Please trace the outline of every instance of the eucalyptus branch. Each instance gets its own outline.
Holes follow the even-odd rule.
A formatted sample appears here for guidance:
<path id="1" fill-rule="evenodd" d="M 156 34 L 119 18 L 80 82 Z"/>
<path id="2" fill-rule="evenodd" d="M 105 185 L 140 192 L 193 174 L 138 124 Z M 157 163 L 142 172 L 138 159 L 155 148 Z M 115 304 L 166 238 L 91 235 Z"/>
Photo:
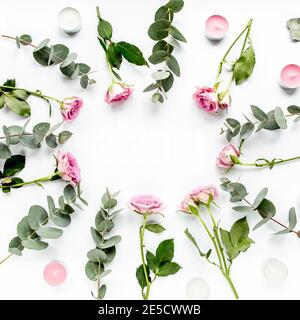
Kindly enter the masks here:
<path id="1" fill-rule="evenodd" d="M 258 194 L 255 199 L 253 203 L 247 200 L 248 192 L 246 188 L 242 183 L 238 182 L 232 182 L 226 178 L 221 178 L 221 188 L 227 192 L 231 195 L 230 202 L 237 203 L 243 201 L 248 205 L 246 206 L 234 206 L 232 209 L 239 212 L 257 212 L 261 216 L 262 220 L 255 225 L 253 229 L 254 230 L 260 227 L 269 221 L 271 221 L 276 224 L 283 228 L 283 229 L 275 233 L 275 235 L 287 234 L 288 233 L 293 233 L 300 237 L 300 232 L 294 230 L 297 223 L 297 218 L 295 208 L 292 207 L 289 211 L 289 224 L 288 226 L 274 218 L 276 211 L 276 207 L 270 200 L 266 198 L 268 192 L 268 188 L 263 188 Z"/>
<path id="2" fill-rule="evenodd" d="M 154 103 L 158 102 L 163 103 L 167 97 L 166 93 L 172 88 L 175 74 L 178 78 L 180 75 L 180 69 L 178 61 L 172 54 L 174 47 L 167 38 L 185 43 L 186 40 L 182 33 L 173 25 L 174 14 L 182 10 L 184 4 L 184 0 L 169 0 L 166 4 L 158 9 L 155 14 L 155 22 L 148 28 L 148 34 L 151 39 L 158 42 L 153 47 L 151 56 L 149 58 L 149 62 L 154 65 L 164 63 L 163 71 L 160 69 L 151 75 L 155 81 L 144 89 L 144 92 L 156 91 L 152 96 L 152 102 Z"/>
<path id="3" fill-rule="evenodd" d="M 113 219 L 123 210 L 116 210 L 117 202 L 116 198 L 119 192 L 111 194 L 106 188 L 106 191 L 102 197 L 102 205 L 95 219 L 95 228 L 91 227 L 91 234 L 96 246 L 96 248 L 89 251 L 87 254 L 89 260 L 86 265 L 85 270 L 87 277 L 91 280 L 97 283 L 97 294 L 92 294 L 95 299 L 100 300 L 104 299 L 106 292 L 106 285 L 102 283 L 102 279 L 112 271 L 105 268 L 107 264 L 111 263 L 115 256 L 116 252 L 116 246 L 121 240 L 121 236 L 114 236 L 108 239 L 105 237 L 114 227 Z"/>
<path id="4" fill-rule="evenodd" d="M 15 41 L 17 46 L 19 49 L 23 46 L 29 46 L 34 48 L 33 55 L 34 58 L 40 65 L 47 66 L 54 64 L 60 64 L 60 71 L 66 76 L 72 79 L 80 77 L 80 83 L 82 88 L 87 88 L 87 86 L 95 83 L 95 79 L 90 79 L 89 76 L 91 68 L 87 64 L 74 62 L 77 58 L 77 53 L 69 53 L 69 48 L 62 44 L 56 44 L 49 47 L 48 45 L 51 40 L 47 39 L 43 40 L 39 45 L 32 44 L 32 37 L 27 34 L 22 34 L 24 35 L 14 37 L 7 35 L 1 35 L 2 38 L 10 39 Z"/>
<path id="5" fill-rule="evenodd" d="M 43 239 L 57 239 L 63 235 L 63 230 L 59 228 L 46 225 L 50 222 L 59 227 L 67 227 L 71 222 L 71 216 L 75 211 L 74 206 L 82 210 L 81 206 L 75 201 L 78 199 L 78 195 L 72 185 L 68 184 L 63 191 L 63 195 L 60 196 L 58 202 L 60 207 L 56 207 L 54 200 L 51 196 L 47 196 L 48 210 L 41 206 L 37 205 L 33 205 L 26 216 L 17 224 L 17 236 L 10 241 L 9 246 L 9 255 L 0 261 L 0 265 L 14 255 L 21 256 L 24 248 L 32 250 L 42 250 L 48 248 L 48 243 Z"/>

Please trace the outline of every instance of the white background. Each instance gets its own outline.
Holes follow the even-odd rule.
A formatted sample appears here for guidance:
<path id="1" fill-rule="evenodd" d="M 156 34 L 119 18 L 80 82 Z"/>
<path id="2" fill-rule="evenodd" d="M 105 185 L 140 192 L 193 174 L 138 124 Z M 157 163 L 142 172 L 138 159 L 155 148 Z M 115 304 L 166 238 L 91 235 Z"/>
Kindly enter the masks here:
<path id="1" fill-rule="evenodd" d="M 165 238 L 175 238 L 175 259 L 183 268 L 177 275 L 157 280 L 151 291 L 151 299 L 185 299 L 185 286 L 192 277 L 203 277 L 211 287 L 211 299 L 232 299 L 231 290 L 218 271 L 198 256 L 195 249 L 182 232 L 187 226 L 195 234 L 202 248 L 209 249 L 207 237 L 195 219 L 176 212 L 178 205 L 185 194 L 198 185 L 213 183 L 217 185 L 221 172 L 215 168 L 215 157 L 227 140 L 218 134 L 224 117 L 208 115 L 197 109 L 191 97 L 196 85 L 213 85 L 220 57 L 250 18 L 254 18 L 252 36 L 257 62 L 251 81 L 232 89 L 233 103 L 230 115 L 242 119 L 242 113 L 249 114 L 249 104 L 255 104 L 265 109 L 299 103 L 300 91 L 289 93 L 279 87 L 278 78 L 281 67 L 288 63 L 299 63 L 300 43 L 291 43 L 285 21 L 300 14 L 300 1 L 293 0 L 277 1 L 187 0 L 184 9 L 176 15 L 174 22 L 189 41 L 174 52 L 180 63 L 182 74 L 169 94 L 169 99 L 164 105 L 152 105 L 149 94 L 142 93 L 142 89 L 151 82 L 150 74 L 157 68 L 135 67 L 124 62 L 121 71 L 124 80 L 135 85 L 134 95 L 122 106 L 112 107 L 104 103 L 104 93 L 110 82 L 103 53 L 96 38 L 97 21 L 95 7 L 100 4 L 103 17 L 111 22 L 114 28 L 113 38 L 117 41 L 123 40 L 136 44 L 149 57 L 153 42 L 147 35 L 148 26 L 152 23 L 155 10 L 165 2 L 158 0 L 104 0 L 100 1 L 56 0 L 49 2 L 31 0 L 23 1 L 1 1 L 0 31 L 4 34 L 12 35 L 31 34 L 36 44 L 48 37 L 55 43 L 63 43 L 78 54 L 80 60 L 92 66 L 97 84 L 87 90 L 81 90 L 78 81 L 64 78 L 56 66 L 45 68 L 36 63 L 32 56 L 32 48 L 26 47 L 18 51 L 13 41 L 0 39 L 0 57 L 1 83 L 7 78 L 16 78 L 18 86 L 39 90 L 62 99 L 73 94 L 83 97 L 85 104 L 79 118 L 70 125 L 64 125 L 75 134 L 62 150 L 72 152 L 78 159 L 82 172 L 82 189 L 90 204 L 84 213 L 75 214 L 71 224 L 60 239 L 51 241 L 48 249 L 41 252 L 25 250 L 23 257 L 13 257 L 0 266 L 0 299 L 91 299 L 90 291 L 95 289 L 95 284 L 87 279 L 84 272 L 87 251 L 94 247 L 89 230 L 100 204 L 100 197 L 106 186 L 113 190 L 121 190 L 120 203 L 125 209 L 116 221 L 115 232 L 124 237 L 117 248 L 117 255 L 111 266 L 112 274 L 105 279 L 108 286 L 107 299 L 140 299 L 140 289 L 135 278 L 135 269 L 140 263 L 138 244 L 138 229 L 142 218 L 126 209 L 126 204 L 131 196 L 140 193 L 154 193 L 168 204 L 164 219 L 156 217 L 169 230 L 159 236 L 147 232 L 146 247 L 152 250 Z M 299 299 L 299 286 L 300 240 L 293 235 L 274 237 L 270 235 L 279 229 L 270 224 L 250 234 L 255 243 L 246 253 L 239 256 L 232 267 L 232 278 L 242 299 Z M 240 178 L 248 187 L 251 200 L 262 187 L 269 186 L 270 196 L 278 207 L 277 218 L 286 223 L 289 207 L 296 205 L 299 189 L 299 161 L 272 170 L 236 169 L 229 174 L 233 178 Z M 35 186 L 14 190 L 10 195 L 1 195 L 0 226 L 0 257 L 6 256 L 9 240 L 16 235 L 16 223 L 25 215 L 32 204 L 46 205 L 46 194 L 58 197 L 63 187 L 63 181 L 46 184 L 44 190 Z M 271 158 L 295 156 L 300 153 L 299 142 L 300 126 L 290 123 L 288 132 L 261 132 L 248 142 L 245 148 L 245 158 L 250 161 L 262 156 Z M 44 146 L 38 151 L 19 150 L 27 155 L 27 167 L 20 175 L 25 180 L 43 176 L 52 172 L 54 164 L 52 150 Z M 83 27 L 80 33 L 72 37 L 65 35 L 58 29 L 57 16 L 60 9 L 70 5 L 79 9 L 82 15 Z M 262 265 L 267 257 L 278 257 L 287 264 L 289 272 L 286 282 L 280 285 L 267 285 L 262 275 Z M 204 25 L 206 18 L 213 14 L 221 14 L 227 17 L 230 25 L 228 35 L 221 43 L 213 44 L 204 37 Z M 42 276 L 44 266 L 53 259 L 61 260 L 68 268 L 68 279 L 61 287 L 51 287 L 45 283 Z M 216 214 L 224 228 L 229 228 L 241 215 L 232 211 L 228 205 L 226 193 L 217 201 L 221 208 Z M 32 124 L 49 119 L 47 106 L 36 98 L 29 98 L 32 109 Z M 1 125 L 22 124 L 24 120 L 1 109 Z M 54 124 L 61 120 L 59 112 L 55 111 L 50 121 Z M 248 220 L 252 228 L 259 218 L 254 213 Z"/>

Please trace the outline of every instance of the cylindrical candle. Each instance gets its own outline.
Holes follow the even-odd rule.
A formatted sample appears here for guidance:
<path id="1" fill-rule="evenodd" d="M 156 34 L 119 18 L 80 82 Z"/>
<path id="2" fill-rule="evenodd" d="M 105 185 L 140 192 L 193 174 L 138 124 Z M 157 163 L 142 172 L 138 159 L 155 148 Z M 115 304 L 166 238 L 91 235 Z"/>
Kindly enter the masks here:
<path id="1" fill-rule="evenodd" d="M 211 40 L 220 40 L 224 38 L 227 33 L 228 29 L 228 22 L 226 18 L 220 15 L 211 15 L 206 21 L 205 25 L 205 29 L 206 37 Z"/>
<path id="2" fill-rule="evenodd" d="M 186 298 L 189 300 L 206 300 L 209 298 L 210 294 L 210 288 L 206 281 L 204 279 L 200 278 L 193 278 L 187 283 L 186 288 Z"/>
<path id="3" fill-rule="evenodd" d="M 300 86 L 300 66 L 299 66 L 295 64 L 288 64 L 281 70 L 280 77 L 280 85 L 284 88 L 290 89 L 294 89 Z"/>
<path id="4" fill-rule="evenodd" d="M 67 275 L 67 271 L 63 264 L 58 261 L 55 261 L 55 260 L 46 265 L 46 266 L 43 273 L 44 279 L 48 284 L 54 286 L 61 285 L 66 279 Z"/>
<path id="5" fill-rule="evenodd" d="M 265 261 L 263 269 L 263 273 L 266 280 L 271 283 L 276 283 L 278 284 L 284 282 L 286 279 L 288 274 L 288 270 L 286 266 L 281 260 L 274 258 L 270 258 Z"/>
<path id="6" fill-rule="evenodd" d="M 69 34 L 73 34 L 78 32 L 81 28 L 81 17 L 79 12 L 77 9 L 70 7 L 66 7 L 59 12 L 58 19 L 58 23 L 61 29 L 65 32 Z"/>

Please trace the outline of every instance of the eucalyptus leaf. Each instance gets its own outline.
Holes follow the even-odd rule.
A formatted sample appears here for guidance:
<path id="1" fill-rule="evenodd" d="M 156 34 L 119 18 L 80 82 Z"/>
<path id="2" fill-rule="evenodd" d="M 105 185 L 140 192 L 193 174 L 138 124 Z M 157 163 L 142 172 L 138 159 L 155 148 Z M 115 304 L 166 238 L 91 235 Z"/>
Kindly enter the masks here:
<path id="1" fill-rule="evenodd" d="M 268 188 L 263 188 L 259 193 L 255 199 L 253 204 L 253 208 L 254 210 L 258 208 L 258 207 L 266 196 L 268 192 Z"/>
<path id="2" fill-rule="evenodd" d="M 160 19 L 151 24 L 148 31 L 148 33 L 149 37 L 153 40 L 161 40 L 165 38 L 169 35 L 169 32 L 171 24 L 168 20 L 164 19 Z"/>

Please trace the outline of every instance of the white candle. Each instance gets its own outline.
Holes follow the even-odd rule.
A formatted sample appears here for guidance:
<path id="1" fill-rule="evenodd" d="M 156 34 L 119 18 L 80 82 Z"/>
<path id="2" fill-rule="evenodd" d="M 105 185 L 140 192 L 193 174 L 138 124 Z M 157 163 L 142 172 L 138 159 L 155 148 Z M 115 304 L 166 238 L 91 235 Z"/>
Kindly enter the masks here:
<path id="1" fill-rule="evenodd" d="M 66 7 L 59 12 L 58 19 L 58 23 L 61 29 L 65 32 L 69 34 L 73 34 L 78 32 L 81 28 L 81 17 L 79 12 L 77 9 L 70 7 Z"/>
<path id="2" fill-rule="evenodd" d="M 206 281 L 204 279 L 200 278 L 193 278 L 187 283 L 186 288 L 186 298 L 189 300 L 206 300 L 209 298 L 210 294 L 210 288 Z"/>
<path id="3" fill-rule="evenodd" d="M 220 15 L 211 15 L 206 21 L 205 27 L 206 37 L 211 40 L 220 40 L 224 38 L 227 33 L 228 29 L 228 22 L 226 18 Z"/>
<path id="4" fill-rule="evenodd" d="M 44 275 L 44 280 L 50 285 L 54 286 L 61 285 L 66 279 L 67 275 L 67 271 L 63 264 L 58 261 L 52 261 L 44 268 L 43 277 Z"/>
<path id="5" fill-rule="evenodd" d="M 270 258 L 265 261 L 263 268 L 263 273 L 266 280 L 270 283 L 276 283 L 278 284 L 284 282 L 286 279 L 288 274 L 288 270 L 286 266 L 281 260 L 274 258 Z"/>
<path id="6" fill-rule="evenodd" d="M 280 74 L 280 85 L 284 88 L 290 89 L 294 89 L 300 86 L 300 66 L 299 66 L 295 64 L 287 64 L 282 70 Z"/>

